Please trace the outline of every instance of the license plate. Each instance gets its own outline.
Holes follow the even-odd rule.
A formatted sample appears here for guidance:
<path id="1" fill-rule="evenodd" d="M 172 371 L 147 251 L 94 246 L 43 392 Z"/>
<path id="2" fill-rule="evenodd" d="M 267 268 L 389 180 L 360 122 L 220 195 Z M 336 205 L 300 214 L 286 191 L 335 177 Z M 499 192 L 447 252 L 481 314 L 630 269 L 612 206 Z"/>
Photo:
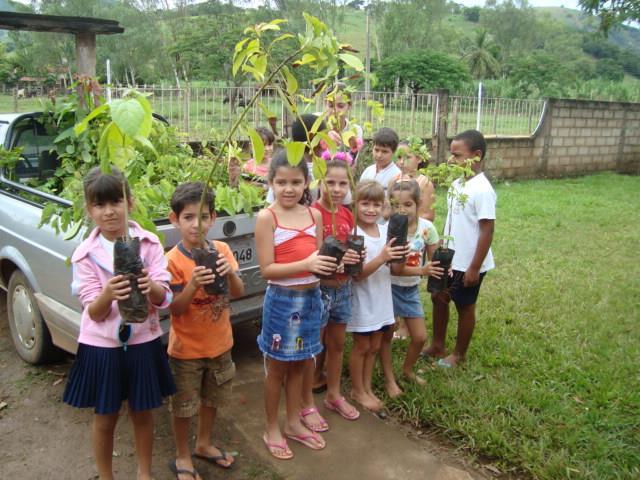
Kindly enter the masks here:
<path id="1" fill-rule="evenodd" d="M 255 262 L 256 258 L 255 256 L 256 254 L 253 241 L 251 240 L 237 240 L 229 243 L 234 257 L 240 266 L 250 264 Z"/>

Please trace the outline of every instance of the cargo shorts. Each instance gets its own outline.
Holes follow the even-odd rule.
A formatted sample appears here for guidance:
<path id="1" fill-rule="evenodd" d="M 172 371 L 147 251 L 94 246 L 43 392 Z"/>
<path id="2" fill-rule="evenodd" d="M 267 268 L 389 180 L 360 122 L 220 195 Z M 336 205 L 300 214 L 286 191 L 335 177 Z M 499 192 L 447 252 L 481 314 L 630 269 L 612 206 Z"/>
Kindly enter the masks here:
<path id="1" fill-rule="evenodd" d="M 183 360 L 169 357 L 169 362 L 172 370 L 177 391 L 169 400 L 169 411 L 177 417 L 187 418 L 193 416 L 198 412 L 200 405 L 208 407 L 218 407 L 228 401 L 232 390 L 232 380 L 235 375 L 235 365 L 231 356 L 231 349 L 217 357 L 211 358 L 193 359 Z"/>

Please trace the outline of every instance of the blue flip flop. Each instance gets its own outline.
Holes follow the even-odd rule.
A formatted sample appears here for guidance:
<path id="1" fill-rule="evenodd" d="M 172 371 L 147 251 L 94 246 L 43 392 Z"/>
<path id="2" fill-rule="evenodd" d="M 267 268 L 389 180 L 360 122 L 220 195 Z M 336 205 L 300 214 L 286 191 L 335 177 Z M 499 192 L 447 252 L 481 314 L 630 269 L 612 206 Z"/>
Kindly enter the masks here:
<path id="1" fill-rule="evenodd" d="M 452 365 L 444 360 L 445 359 L 439 359 L 436 363 L 437 367 L 445 369 L 450 369 L 454 366 Z"/>

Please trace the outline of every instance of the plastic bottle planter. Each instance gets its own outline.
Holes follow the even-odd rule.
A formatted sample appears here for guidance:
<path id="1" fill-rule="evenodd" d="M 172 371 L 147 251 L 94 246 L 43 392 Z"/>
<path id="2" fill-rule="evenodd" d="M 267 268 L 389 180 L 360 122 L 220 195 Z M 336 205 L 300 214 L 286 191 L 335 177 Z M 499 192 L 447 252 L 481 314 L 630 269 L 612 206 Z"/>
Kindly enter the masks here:
<path id="1" fill-rule="evenodd" d="M 347 241 L 347 249 L 352 249 L 360 255 L 364 249 L 364 236 L 358 235 L 349 235 Z M 357 276 L 362 272 L 363 264 L 362 258 L 358 263 L 354 264 L 345 265 L 344 270 L 345 274 L 352 276 Z"/>
<path id="2" fill-rule="evenodd" d="M 325 238 L 321 247 L 319 251 L 319 255 L 329 256 L 336 258 L 336 266 L 340 263 L 346 251 L 346 248 L 342 242 L 332 235 Z M 324 279 L 332 278 L 334 275 L 333 273 L 329 275 L 314 274 L 318 277 Z"/>
<path id="3" fill-rule="evenodd" d="M 403 246 L 407 244 L 408 224 L 408 216 L 397 213 L 391 215 L 388 223 L 387 238 L 387 244 L 391 239 L 395 238 L 394 246 Z M 390 261 L 390 263 L 402 263 L 405 261 L 405 257 L 402 258 Z"/>
<path id="4" fill-rule="evenodd" d="M 217 274 L 217 262 L 219 258 L 219 254 L 216 249 L 209 246 L 205 248 L 192 248 L 192 256 L 197 266 L 203 266 L 212 270 L 215 274 L 214 282 L 203 286 L 205 291 L 208 295 L 223 295 L 228 293 L 228 284 L 226 276 L 221 276 Z"/>
<path id="5" fill-rule="evenodd" d="M 122 238 L 117 239 L 114 246 L 114 275 L 122 275 L 129 279 L 131 290 L 129 298 L 122 300 L 118 300 L 118 307 L 123 320 L 127 323 L 141 323 L 147 320 L 149 313 L 148 301 L 147 296 L 142 293 L 138 284 L 138 279 L 143 276 L 143 264 L 139 254 L 140 250 L 140 244 L 138 236 L 130 239 Z"/>
<path id="6" fill-rule="evenodd" d="M 444 271 L 440 279 L 428 276 L 427 291 L 431 293 L 439 293 L 448 289 L 450 280 L 448 273 L 451 266 L 455 251 L 453 249 L 440 247 L 435 251 L 431 260 L 441 262 L 438 266 L 443 268 Z"/>

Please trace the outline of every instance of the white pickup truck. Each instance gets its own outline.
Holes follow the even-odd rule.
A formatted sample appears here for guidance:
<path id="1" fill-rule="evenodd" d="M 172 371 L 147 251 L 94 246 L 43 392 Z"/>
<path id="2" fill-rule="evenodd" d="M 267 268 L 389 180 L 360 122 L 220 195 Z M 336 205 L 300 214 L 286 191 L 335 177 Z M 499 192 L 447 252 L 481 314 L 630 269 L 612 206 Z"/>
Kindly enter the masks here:
<path id="1" fill-rule="evenodd" d="M 53 140 L 57 134 L 47 133 L 38 119 L 39 112 L 18 114 L 0 114 L 0 145 L 7 149 L 23 147 L 22 157 L 16 166 L 11 181 L 5 169 L 0 170 L 0 287 L 7 291 L 7 309 L 11 335 L 18 354 L 27 362 L 35 364 L 48 362 L 56 358 L 61 350 L 76 353 L 80 321 L 80 303 L 71 293 L 71 270 L 68 259 L 80 241 L 79 236 L 69 242 L 48 225 L 38 228 L 44 203 L 48 201 L 70 206 L 68 201 L 26 185 L 26 180 L 37 178 L 44 181 L 56 170 L 57 157 Z M 240 272 L 246 288 L 246 296 L 232 302 L 232 321 L 236 323 L 257 318 L 261 315 L 263 296 L 266 285 L 257 266 L 254 238 L 255 217 L 244 214 L 229 216 L 219 212 L 218 218 L 208 236 L 228 243 L 240 265 Z M 165 238 L 165 248 L 171 248 L 179 239 L 179 233 L 166 219 L 155 222 Z M 162 322 L 165 333 L 169 327 L 166 314 Z"/>

